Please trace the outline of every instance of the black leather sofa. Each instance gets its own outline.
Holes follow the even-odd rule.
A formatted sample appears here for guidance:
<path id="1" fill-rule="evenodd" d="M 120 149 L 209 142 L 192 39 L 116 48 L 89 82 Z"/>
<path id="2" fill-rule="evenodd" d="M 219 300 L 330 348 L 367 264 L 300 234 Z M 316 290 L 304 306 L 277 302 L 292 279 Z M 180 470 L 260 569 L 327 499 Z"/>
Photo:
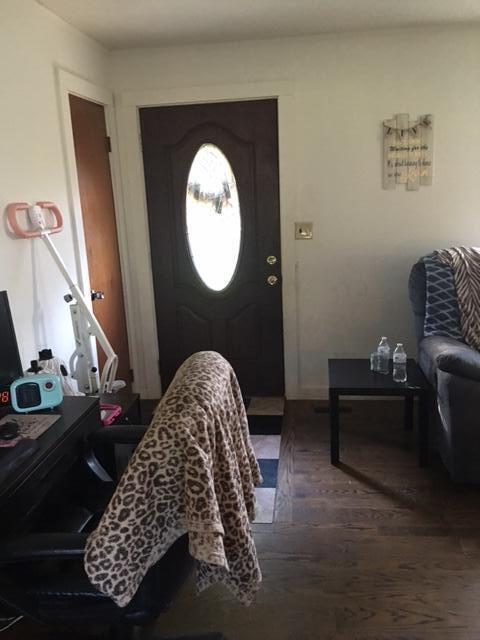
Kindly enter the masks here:
<path id="1" fill-rule="evenodd" d="M 457 482 L 480 484 L 480 354 L 464 343 L 448 337 L 438 335 L 424 337 L 424 328 L 426 301 L 426 273 L 424 263 L 420 260 L 412 268 L 409 280 L 409 295 L 414 315 L 419 364 L 431 386 L 430 411 L 430 419 L 436 444 L 443 461 L 453 480 Z"/>

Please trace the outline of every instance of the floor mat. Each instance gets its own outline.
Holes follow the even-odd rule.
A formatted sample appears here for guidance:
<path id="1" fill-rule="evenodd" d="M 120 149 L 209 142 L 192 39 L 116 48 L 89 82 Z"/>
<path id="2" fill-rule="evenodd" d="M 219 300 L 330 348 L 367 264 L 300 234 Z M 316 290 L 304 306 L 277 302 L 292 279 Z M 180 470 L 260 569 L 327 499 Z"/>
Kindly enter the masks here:
<path id="1" fill-rule="evenodd" d="M 273 523 L 274 517 L 276 491 L 278 476 L 278 469 L 281 435 L 251 435 L 251 439 L 260 468 L 263 480 L 263 484 L 255 489 L 256 501 L 256 514 L 255 523 Z"/>
<path id="2" fill-rule="evenodd" d="M 256 489 L 256 514 L 255 523 L 272 523 L 274 518 L 279 459 L 284 408 L 284 398 L 276 397 L 253 397 L 245 400 L 251 439 L 264 481 L 262 485 Z"/>
<path id="3" fill-rule="evenodd" d="M 252 397 L 245 400 L 250 433 L 257 435 L 280 435 L 281 433 L 285 401 L 283 397 Z"/>

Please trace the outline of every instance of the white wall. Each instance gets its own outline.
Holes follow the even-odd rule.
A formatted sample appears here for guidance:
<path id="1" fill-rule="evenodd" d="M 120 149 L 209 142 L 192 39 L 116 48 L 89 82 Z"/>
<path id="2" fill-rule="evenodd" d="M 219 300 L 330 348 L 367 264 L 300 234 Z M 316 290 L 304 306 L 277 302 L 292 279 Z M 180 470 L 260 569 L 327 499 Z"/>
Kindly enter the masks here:
<path id="1" fill-rule="evenodd" d="M 480 191 L 479 168 L 480 138 L 480 29 L 455 27 L 368 33 L 174 48 L 116 51 L 111 56 L 111 73 L 118 99 L 118 118 L 128 215 L 135 225 L 131 242 L 132 259 L 136 262 L 142 296 L 138 296 L 139 314 L 143 307 L 146 345 L 153 354 L 156 350 L 148 259 L 144 247 L 148 243 L 141 168 L 134 105 L 239 97 L 247 98 L 281 81 L 290 83 L 292 96 L 280 108 L 280 156 L 282 191 L 282 232 L 288 365 L 287 380 L 289 397 L 322 396 L 327 382 L 326 361 L 329 356 L 367 356 L 384 333 L 393 342 L 403 340 L 409 353 L 414 353 L 413 328 L 407 293 L 407 279 L 412 261 L 432 249 L 457 244 L 480 244 Z M 428 112 L 434 115 L 434 185 L 415 192 L 381 190 L 382 139 L 381 120 L 405 112 L 413 118 Z M 293 220 L 314 221 L 314 241 L 293 241 Z M 148 371 L 153 382 L 156 377 L 153 357 Z"/>
<path id="2" fill-rule="evenodd" d="M 75 270 L 75 263 L 71 221 L 69 217 L 67 183 L 62 146 L 61 129 L 56 89 L 55 66 L 60 66 L 101 85 L 106 82 L 108 57 L 104 49 L 31 0 L 0 0 L 0 211 L 10 202 L 45 200 L 54 200 L 64 213 L 65 229 L 55 240 L 71 271 Z M 58 355 L 67 359 L 73 350 L 73 338 L 68 308 L 62 298 L 67 289 L 41 242 L 11 238 L 3 223 L 0 232 L 0 290 L 7 289 L 12 309 L 23 364 L 35 357 L 38 349 L 48 345 Z"/>

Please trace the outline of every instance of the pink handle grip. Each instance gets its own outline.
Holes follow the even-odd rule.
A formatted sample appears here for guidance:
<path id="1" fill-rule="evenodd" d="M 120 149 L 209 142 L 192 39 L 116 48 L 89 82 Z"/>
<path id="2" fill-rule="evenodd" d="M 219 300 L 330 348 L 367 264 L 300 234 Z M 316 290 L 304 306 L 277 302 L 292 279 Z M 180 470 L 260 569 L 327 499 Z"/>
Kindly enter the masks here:
<path id="1" fill-rule="evenodd" d="M 102 419 L 102 423 L 104 426 L 108 426 L 112 424 L 116 419 L 116 418 L 122 414 L 122 409 L 120 405 L 117 405 L 105 403 L 101 403 L 100 406 L 101 414 L 103 415 Z"/>
<path id="2" fill-rule="evenodd" d="M 49 210 L 52 214 L 55 220 L 54 225 L 43 230 L 28 231 L 21 228 L 17 219 L 17 213 L 20 211 L 24 211 L 29 209 L 31 205 L 27 203 L 10 203 L 7 207 L 7 217 L 9 225 L 16 236 L 22 238 L 27 238 L 38 237 L 46 233 L 51 234 L 60 232 L 63 228 L 63 221 L 62 216 L 58 208 L 54 203 L 47 201 L 37 201 L 36 205 Z"/>

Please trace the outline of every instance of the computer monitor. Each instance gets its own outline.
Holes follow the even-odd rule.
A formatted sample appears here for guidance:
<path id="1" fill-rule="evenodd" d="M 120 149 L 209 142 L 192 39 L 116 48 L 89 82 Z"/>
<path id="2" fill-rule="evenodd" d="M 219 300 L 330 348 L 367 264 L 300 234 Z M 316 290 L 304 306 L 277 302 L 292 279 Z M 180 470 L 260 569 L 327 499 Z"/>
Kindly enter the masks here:
<path id="1" fill-rule="evenodd" d="M 0 386 L 8 385 L 14 380 L 23 375 L 21 362 L 13 323 L 7 293 L 6 291 L 0 291 Z"/>

